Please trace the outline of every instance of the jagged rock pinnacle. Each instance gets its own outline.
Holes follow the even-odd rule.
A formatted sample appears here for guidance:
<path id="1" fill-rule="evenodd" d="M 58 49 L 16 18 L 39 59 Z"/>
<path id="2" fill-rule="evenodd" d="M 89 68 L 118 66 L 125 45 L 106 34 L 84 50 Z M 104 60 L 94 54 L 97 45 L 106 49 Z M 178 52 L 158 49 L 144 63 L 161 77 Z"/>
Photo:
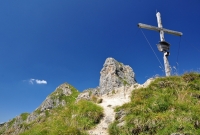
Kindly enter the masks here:
<path id="1" fill-rule="evenodd" d="M 113 90 L 113 89 L 121 87 L 125 85 L 132 85 L 136 83 L 135 77 L 135 73 L 134 73 L 132 68 L 129 66 L 124 64 L 117 61 L 113 58 L 107 58 L 100 73 L 101 74 L 100 79 L 100 85 L 99 83 L 100 89 L 100 93 L 103 94 L 107 93 Z"/>

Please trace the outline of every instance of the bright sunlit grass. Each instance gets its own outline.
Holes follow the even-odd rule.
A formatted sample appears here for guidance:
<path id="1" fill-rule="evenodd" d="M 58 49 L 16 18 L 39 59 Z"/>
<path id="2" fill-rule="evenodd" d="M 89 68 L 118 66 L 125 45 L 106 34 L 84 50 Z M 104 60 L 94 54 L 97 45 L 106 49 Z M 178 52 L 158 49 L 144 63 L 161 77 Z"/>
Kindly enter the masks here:
<path id="1" fill-rule="evenodd" d="M 138 134 L 142 135 L 146 134 L 153 135 L 165 135 L 174 133 L 178 133 L 195 135 L 200 134 L 200 74 L 196 73 L 187 73 L 181 76 L 175 76 L 160 78 L 158 78 L 153 82 L 146 88 L 137 89 L 132 92 L 131 102 L 124 105 L 116 109 L 117 112 L 122 111 L 127 114 L 122 118 L 125 122 L 125 126 L 120 127 L 116 125 L 120 123 L 116 117 L 116 121 L 110 125 L 109 129 L 109 133 L 112 135 L 120 134 L 121 135 L 134 134 Z"/>

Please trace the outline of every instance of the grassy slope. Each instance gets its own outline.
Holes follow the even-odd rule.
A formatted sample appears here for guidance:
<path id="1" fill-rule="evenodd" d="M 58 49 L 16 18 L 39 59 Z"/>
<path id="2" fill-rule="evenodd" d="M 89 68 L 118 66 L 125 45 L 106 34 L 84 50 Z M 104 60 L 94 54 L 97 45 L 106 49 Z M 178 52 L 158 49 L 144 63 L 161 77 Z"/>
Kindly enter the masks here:
<path id="1" fill-rule="evenodd" d="M 102 112 L 102 108 L 89 101 L 84 100 L 80 100 L 77 104 L 73 104 L 67 107 L 62 108 L 58 108 L 54 110 L 49 114 L 48 118 L 42 119 L 42 117 L 38 123 L 31 124 L 30 129 L 20 135 L 71 135 L 81 135 L 85 135 L 88 133 L 84 132 L 97 124 L 101 118 L 103 114 Z"/>
<path id="2" fill-rule="evenodd" d="M 87 130 L 93 127 L 99 122 L 103 115 L 103 109 L 95 104 L 91 101 L 81 100 L 77 103 L 75 103 L 76 97 L 77 97 L 79 93 L 75 88 L 70 85 L 70 89 L 72 90 L 72 94 L 70 96 L 66 96 L 62 95 L 59 96 L 60 100 L 65 100 L 66 102 L 66 106 L 60 106 L 51 110 L 46 110 L 45 115 L 38 118 L 38 119 L 31 123 L 27 123 L 25 122 L 20 125 L 20 128 L 25 129 L 25 132 L 24 132 L 19 135 L 87 135 L 86 130 Z M 55 98 L 57 92 L 53 92 L 51 95 L 52 98 Z M 25 112 L 24 114 L 22 114 L 24 119 L 28 116 Z M 10 133 L 5 133 L 8 134 Z"/>
<path id="3" fill-rule="evenodd" d="M 110 125 L 109 130 L 110 135 L 127 135 L 131 134 L 138 135 L 167 135 L 173 133 L 181 133 L 191 135 L 200 135 L 200 74 L 194 73 L 189 73 L 182 76 L 177 76 L 161 78 L 157 79 L 146 88 L 137 89 L 132 92 L 131 102 L 115 109 L 117 112 L 122 111 L 126 113 L 125 117 L 122 119 L 125 120 L 125 125 L 122 127 L 118 127 L 117 125 L 119 122 L 117 116 L 115 122 Z"/>
<path id="4" fill-rule="evenodd" d="M 100 120 L 103 115 L 103 109 L 92 102 L 90 101 L 82 100 L 77 103 L 75 103 L 75 99 L 78 95 L 78 93 L 76 89 L 72 87 L 73 93 L 73 94 L 67 97 L 62 97 L 60 98 L 64 98 L 67 103 L 68 104 L 64 107 L 59 107 L 45 114 L 49 117 L 45 118 L 40 118 L 38 123 L 32 123 L 28 125 L 31 125 L 26 132 L 22 133 L 21 135 L 71 135 L 83 135 L 87 134 L 85 131 L 96 125 Z"/>

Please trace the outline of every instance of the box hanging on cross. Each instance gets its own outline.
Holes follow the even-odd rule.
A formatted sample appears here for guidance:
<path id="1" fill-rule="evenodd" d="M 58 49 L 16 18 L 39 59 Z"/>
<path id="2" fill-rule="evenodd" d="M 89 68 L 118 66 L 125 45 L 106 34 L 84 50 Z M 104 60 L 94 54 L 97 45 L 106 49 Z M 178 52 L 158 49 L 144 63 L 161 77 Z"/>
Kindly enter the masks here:
<path id="1" fill-rule="evenodd" d="M 164 41 L 160 41 L 157 45 L 158 50 L 161 52 L 168 52 L 170 48 L 170 44 L 168 42 Z"/>

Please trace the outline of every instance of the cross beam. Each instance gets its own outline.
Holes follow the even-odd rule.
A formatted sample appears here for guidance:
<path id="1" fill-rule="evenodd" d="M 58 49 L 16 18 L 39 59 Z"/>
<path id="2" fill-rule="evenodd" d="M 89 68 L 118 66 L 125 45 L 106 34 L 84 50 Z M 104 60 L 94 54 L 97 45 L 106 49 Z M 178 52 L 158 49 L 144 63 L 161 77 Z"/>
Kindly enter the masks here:
<path id="1" fill-rule="evenodd" d="M 167 29 L 163 28 L 161 28 L 149 25 L 141 23 L 138 23 L 138 27 L 141 28 L 152 30 L 159 32 L 162 30 L 166 33 L 178 36 L 182 36 L 183 34 L 180 32 Z"/>
<path id="2" fill-rule="evenodd" d="M 149 29 L 147 30 L 152 30 L 156 31 L 160 33 L 160 38 L 161 42 L 164 42 L 165 41 L 164 34 L 165 33 L 166 33 L 178 36 L 182 36 L 183 34 L 180 32 L 167 29 L 163 28 L 161 19 L 161 15 L 158 11 L 156 14 L 157 19 L 158 27 L 153 26 L 145 24 L 139 23 L 138 22 L 138 27 L 140 28 Z M 166 76 L 170 76 L 171 74 L 169 63 L 168 59 L 167 57 L 169 56 L 169 52 L 167 51 L 162 52 L 164 53 L 164 58 L 163 56 L 164 60 L 165 70 Z"/>

